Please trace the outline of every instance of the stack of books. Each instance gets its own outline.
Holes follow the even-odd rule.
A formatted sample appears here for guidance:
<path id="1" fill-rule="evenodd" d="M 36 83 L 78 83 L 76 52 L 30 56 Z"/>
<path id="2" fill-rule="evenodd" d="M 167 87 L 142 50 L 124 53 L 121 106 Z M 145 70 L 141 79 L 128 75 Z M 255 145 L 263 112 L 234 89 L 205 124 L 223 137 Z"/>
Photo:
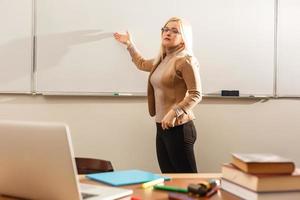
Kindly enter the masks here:
<path id="1" fill-rule="evenodd" d="M 300 200 L 300 169 L 295 169 L 295 164 L 291 160 L 272 154 L 244 154 L 236 153 L 232 155 L 232 162 L 229 164 L 223 164 L 222 169 L 222 174 L 221 187 L 222 189 L 242 198 L 248 200 Z"/>

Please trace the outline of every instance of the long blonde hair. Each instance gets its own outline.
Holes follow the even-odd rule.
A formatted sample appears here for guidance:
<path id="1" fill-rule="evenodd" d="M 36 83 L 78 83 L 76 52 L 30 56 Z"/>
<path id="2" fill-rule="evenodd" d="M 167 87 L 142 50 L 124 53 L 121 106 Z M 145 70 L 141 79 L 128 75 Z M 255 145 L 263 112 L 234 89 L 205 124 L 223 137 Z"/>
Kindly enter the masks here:
<path id="1" fill-rule="evenodd" d="M 177 22 L 179 23 L 180 31 L 184 45 L 184 49 L 187 53 L 188 55 L 193 56 L 192 43 L 193 43 L 192 36 L 192 28 L 190 24 L 185 20 L 181 18 L 177 17 L 172 17 L 165 23 L 163 27 L 164 27 L 170 22 Z M 164 46 L 161 43 L 159 54 L 154 61 L 154 65 L 158 65 L 162 60 L 166 54 L 166 50 Z M 162 37 L 162 32 L 161 35 Z"/>

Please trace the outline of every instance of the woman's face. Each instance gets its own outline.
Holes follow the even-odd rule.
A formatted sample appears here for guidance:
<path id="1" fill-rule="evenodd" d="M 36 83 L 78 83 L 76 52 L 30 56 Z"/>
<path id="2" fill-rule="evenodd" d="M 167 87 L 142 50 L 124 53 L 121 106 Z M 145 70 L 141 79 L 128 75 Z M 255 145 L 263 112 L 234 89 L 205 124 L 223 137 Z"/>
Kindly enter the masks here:
<path id="1" fill-rule="evenodd" d="M 172 22 L 167 23 L 165 27 L 162 28 L 162 45 L 166 48 L 171 48 L 176 46 L 183 42 L 182 37 L 180 31 L 180 27 L 179 23 L 175 21 L 170 21 Z"/>

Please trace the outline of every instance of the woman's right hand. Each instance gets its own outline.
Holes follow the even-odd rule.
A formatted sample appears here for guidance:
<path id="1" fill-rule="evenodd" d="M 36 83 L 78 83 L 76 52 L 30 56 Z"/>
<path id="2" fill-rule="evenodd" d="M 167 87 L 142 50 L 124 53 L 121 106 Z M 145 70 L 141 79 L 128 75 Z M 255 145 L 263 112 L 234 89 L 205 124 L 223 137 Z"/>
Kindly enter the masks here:
<path id="1" fill-rule="evenodd" d="M 130 43 L 131 45 L 131 40 L 130 35 L 128 31 L 127 30 L 125 34 L 121 34 L 117 32 L 115 33 L 114 34 L 114 38 L 119 42 L 124 44 L 128 46 Z"/>

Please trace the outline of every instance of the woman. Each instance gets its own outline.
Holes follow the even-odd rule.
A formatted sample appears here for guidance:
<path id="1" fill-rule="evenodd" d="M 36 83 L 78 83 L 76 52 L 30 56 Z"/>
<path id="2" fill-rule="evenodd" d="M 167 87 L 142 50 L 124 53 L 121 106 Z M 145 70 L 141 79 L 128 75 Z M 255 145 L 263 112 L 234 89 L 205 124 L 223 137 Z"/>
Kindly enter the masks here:
<path id="1" fill-rule="evenodd" d="M 152 60 L 145 60 L 138 52 L 133 44 L 130 36 L 128 32 L 125 34 L 115 33 L 114 36 L 116 40 L 126 45 L 129 52 L 135 65 L 141 70 L 150 72 L 148 83 L 148 103 L 150 116 L 155 116 L 157 129 L 156 144 L 157 156 L 160 168 L 162 173 L 197 173 L 197 168 L 193 148 L 196 138 L 196 131 L 192 120 L 195 118 L 191 109 L 198 104 L 202 100 L 200 78 L 197 60 L 194 58 L 192 48 L 192 33 L 191 26 L 181 19 L 174 17 L 167 21 L 161 30 L 161 47 L 160 52 L 157 58 Z"/>

